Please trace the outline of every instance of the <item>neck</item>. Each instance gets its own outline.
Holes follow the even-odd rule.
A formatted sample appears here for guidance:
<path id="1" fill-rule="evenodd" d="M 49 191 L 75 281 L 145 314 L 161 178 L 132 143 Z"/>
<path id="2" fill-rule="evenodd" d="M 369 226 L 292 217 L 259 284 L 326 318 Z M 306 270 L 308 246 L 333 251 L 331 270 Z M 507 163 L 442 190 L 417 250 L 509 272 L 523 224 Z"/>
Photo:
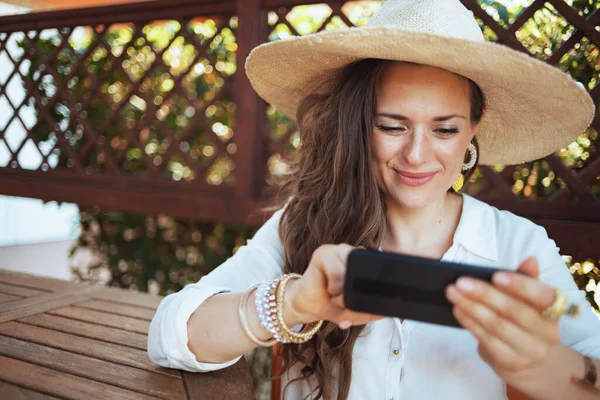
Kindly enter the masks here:
<path id="1" fill-rule="evenodd" d="M 382 245 L 382 250 L 417 255 L 444 253 L 450 245 L 460 217 L 460 212 L 455 212 L 462 201 L 462 197 L 447 193 L 441 198 L 422 208 L 405 208 L 390 199 L 386 199 L 387 213 L 386 217 L 387 225 Z"/>

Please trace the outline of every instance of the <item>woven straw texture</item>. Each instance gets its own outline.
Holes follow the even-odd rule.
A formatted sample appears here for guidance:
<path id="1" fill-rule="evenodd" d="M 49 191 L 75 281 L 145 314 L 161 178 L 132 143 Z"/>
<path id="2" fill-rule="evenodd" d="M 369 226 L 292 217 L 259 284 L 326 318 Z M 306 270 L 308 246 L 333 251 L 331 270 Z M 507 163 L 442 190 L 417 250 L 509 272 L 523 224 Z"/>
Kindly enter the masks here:
<path id="1" fill-rule="evenodd" d="M 594 104 L 587 92 L 565 73 L 543 62 L 499 44 L 484 41 L 483 36 L 472 14 L 457 0 L 390 0 L 374 15 L 367 26 L 336 31 L 328 31 L 260 45 L 251 52 L 246 62 L 246 72 L 253 87 L 261 97 L 295 120 L 297 106 L 304 97 L 312 93 L 324 94 L 329 92 L 340 70 L 349 63 L 366 58 L 374 58 L 413 62 L 442 68 L 469 78 L 477 84 L 485 94 L 487 107 L 477 138 L 481 149 L 480 163 L 485 165 L 496 164 L 512 165 L 541 158 L 566 146 L 588 127 L 594 116 Z"/>

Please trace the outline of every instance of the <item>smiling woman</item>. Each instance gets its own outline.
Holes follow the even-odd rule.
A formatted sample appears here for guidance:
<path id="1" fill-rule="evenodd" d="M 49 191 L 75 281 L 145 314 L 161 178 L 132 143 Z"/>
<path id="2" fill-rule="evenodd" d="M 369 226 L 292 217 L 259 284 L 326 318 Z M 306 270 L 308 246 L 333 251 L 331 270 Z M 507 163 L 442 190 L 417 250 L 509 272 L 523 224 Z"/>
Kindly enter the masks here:
<path id="1" fill-rule="evenodd" d="M 254 237 L 208 276 L 163 300 L 150 327 L 148 356 L 160 365 L 200 372 L 226 368 L 252 348 L 283 342 L 282 393 L 284 399 L 363 399 L 367 398 L 472 399 L 505 399 L 507 383 L 534 398 L 556 399 L 596 397 L 595 371 L 600 367 L 600 322 L 589 308 L 544 229 L 525 219 L 451 190 L 461 173 L 471 172 L 477 162 L 510 164 L 545 156 L 573 140 L 590 122 L 595 110 L 589 96 L 562 72 L 502 46 L 484 42 L 477 23 L 459 0 L 389 0 L 364 28 L 330 32 L 261 45 L 250 54 L 245 69 L 255 89 L 266 100 L 296 119 L 303 141 L 283 189 L 287 200 Z M 347 255 L 357 246 L 429 258 L 506 269 L 495 275 L 492 283 L 462 278 L 447 287 L 446 295 L 463 330 L 413 321 L 354 312 L 344 306 L 343 295 Z M 564 294 L 583 311 L 579 318 L 558 321 L 550 311 L 560 309 Z M 561 88 L 548 97 L 547 80 Z"/>
<path id="2" fill-rule="evenodd" d="M 373 150 L 377 171 L 378 181 L 390 195 L 397 193 L 399 197 L 393 199 L 395 203 L 405 207 L 424 207 L 442 195 L 438 192 L 451 187 L 461 173 L 465 157 L 476 158 L 465 155 L 468 144 L 474 140 L 485 107 L 481 91 L 472 81 L 442 69 L 410 63 L 385 61 L 387 67 L 383 72 L 378 84 L 376 101 L 377 107 L 373 137 Z M 420 187 L 418 191 L 414 190 L 402 191 L 400 186 Z M 468 169 L 471 173 L 474 169 L 474 164 Z"/>

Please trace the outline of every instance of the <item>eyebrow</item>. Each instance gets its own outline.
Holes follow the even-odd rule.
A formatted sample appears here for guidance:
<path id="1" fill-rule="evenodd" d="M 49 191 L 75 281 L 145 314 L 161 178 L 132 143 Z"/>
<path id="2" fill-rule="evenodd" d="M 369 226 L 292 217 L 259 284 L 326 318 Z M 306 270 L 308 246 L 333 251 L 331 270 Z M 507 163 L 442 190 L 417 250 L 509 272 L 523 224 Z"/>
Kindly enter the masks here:
<path id="1" fill-rule="evenodd" d="M 466 117 L 456 114 L 449 114 L 451 115 L 439 116 L 435 117 L 431 120 L 435 122 L 445 121 L 449 120 L 453 118 L 461 118 L 466 120 Z M 402 115 L 397 114 L 385 113 L 378 113 L 374 116 L 379 117 L 386 117 L 398 120 L 407 120 L 410 119 Z"/>

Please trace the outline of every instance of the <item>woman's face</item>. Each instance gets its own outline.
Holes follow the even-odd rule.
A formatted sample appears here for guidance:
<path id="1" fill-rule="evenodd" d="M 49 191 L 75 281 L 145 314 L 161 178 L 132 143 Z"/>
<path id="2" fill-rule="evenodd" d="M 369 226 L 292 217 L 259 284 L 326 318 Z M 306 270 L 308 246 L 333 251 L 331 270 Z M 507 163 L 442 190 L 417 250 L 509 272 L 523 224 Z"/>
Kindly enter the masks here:
<path id="1" fill-rule="evenodd" d="M 373 148 L 378 182 L 388 199 L 404 208 L 422 208 L 441 198 L 455 181 L 461 170 L 468 144 L 475 135 L 477 127 L 470 124 L 470 89 L 467 80 L 440 68 L 402 63 L 393 63 L 383 71 L 376 92 L 377 106 L 373 130 Z"/>

